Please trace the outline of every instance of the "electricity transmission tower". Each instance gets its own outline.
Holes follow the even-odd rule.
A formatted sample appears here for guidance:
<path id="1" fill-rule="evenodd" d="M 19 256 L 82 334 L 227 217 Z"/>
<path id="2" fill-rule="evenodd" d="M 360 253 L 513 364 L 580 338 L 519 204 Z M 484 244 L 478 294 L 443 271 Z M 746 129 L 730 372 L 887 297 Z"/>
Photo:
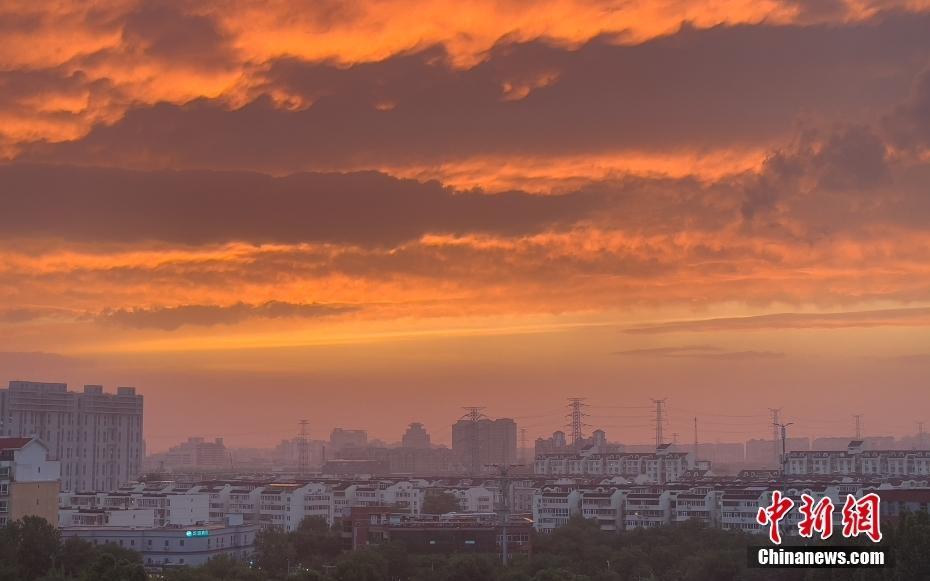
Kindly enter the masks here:
<path id="1" fill-rule="evenodd" d="M 580 445 L 584 440 L 583 428 L 588 425 L 583 422 L 587 415 L 583 409 L 588 406 L 584 402 L 586 398 L 574 398 L 568 398 L 568 406 L 571 412 L 566 416 L 569 420 L 567 426 L 570 430 L 572 447 L 575 448 Z"/>

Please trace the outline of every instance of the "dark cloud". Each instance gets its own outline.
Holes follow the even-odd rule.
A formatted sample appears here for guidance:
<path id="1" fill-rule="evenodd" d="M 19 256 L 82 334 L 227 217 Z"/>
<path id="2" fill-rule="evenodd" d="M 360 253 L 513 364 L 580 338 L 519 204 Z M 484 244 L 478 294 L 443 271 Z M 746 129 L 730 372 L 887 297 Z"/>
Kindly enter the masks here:
<path id="1" fill-rule="evenodd" d="M 604 200 L 593 195 L 577 194 L 538 196 L 517 192 L 488 195 L 478 192 L 459 192 L 435 183 L 396 179 L 376 172 L 341 174 L 297 174 L 280 178 L 245 172 L 177 171 L 144 172 L 109 169 L 14 164 L 0 167 L 0 237 L 43 237 L 95 242 L 167 241 L 176 243 L 197 244 L 235 240 L 292 243 L 311 241 L 390 245 L 417 238 L 428 233 L 486 233 L 517 235 L 534 232 L 556 224 L 570 224 L 585 217 Z"/>
<path id="2" fill-rule="evenodd" d="M 579 154 L 601 152 L 764 146 L 791 135 L 799 118 L 818 121 L 867 122 L 903 98 L 930 51 L 930 14 L 888 13 L 858 24 L 805 26 L 745 25 L 696 29 L 684 26 L 679 32 L 636 45 L 620 45 L 610 38 L 597 38 L 575 50 L 540 41 L 495 46 L 483 62 L 469 69 L 456 68 L 441 47 L 350 66 L 285 58 L 270 63 L 251 103 L 231 111 L 225 99 L 200 99 L 181 105 L 164 103 L 130 110 L 119 123 L 98 126 L 81 140 L 57 144 L 35 143 L 22 154 L 23 159 L 198 168 L 246 168 L 283 172 L 311 169 L 339 169 L 446 161 L 470 156 Z"/>
<path id="3" fill-rule="evenodd" d="M 783 0 L 783 4 L 787 6 L 796 8 L 798 13 L 797 20 L 801 23 L 811 21 L 817 22 L 824 21 L 831 21 L 842 20 L 849 12 L 849 6 L 845 0 Z"/>
<path id="4" fill-rule="evenodd" d="M 143 0 L 134 11 L 126 15 L 122 32 L 124 47 L 130 51 L 140 51 L 144 56 L 170 62 L 173 66 L 222 67 L 233 63 L 233 52 L 231 36 L 224 32 L 211 16 L 187 11 L 182 3 L 153 0 Z"/>
<path id="5" fill-rule="evenodd" d="M 171 331 L 187 325 L 202 326 L 230 325 L 253 319 L 275 319 L 290 318 L 313 319 L 344 314 L 354 312 L 357 308 L 349 306 L 310 303 L 304 304 L 271 301 L 257 305 L 239 303 L 227 306 L 213 305 L 184 305 L 169 307 L 118 309 L 104 311 L 98 318 L 101 322 L 139 329 L 154 329 Z"/>
<path id="6" fill-rule="evenodd" d="M 707 345 L 689 345 L 683 346 L 648 348 L 643 348 L 628 350 L 616 351 L 611 354 L 626 357 L 639 357 L 643 356 L 652 357 L 686 357 L 698 354 L 715 353 L 723 350 L 718 347 Z"/>
<path id="7" fill-rule="evenodd" d="M 770 329 L 794 329 L 864 327 L 903 325 L 924 326 L 930 325 L 930 308 L 922 307 L 846 312 L 818 313 L 780 313 L 767 315 L 708 319 L 685 321 L 678 321 L 635 327 L 624 330 L 630 334 L 654 334 L 688 332 L 744 331 Z"/>
<path id="8" fill-rule="evenodd" d="M 76 313 L 65 309 L 38 307 L 13 307 L 0 309 L 0 323 L 14 324 L 31 322 L 40 320 L 51 319 L 56 319 L 73 320 L 81 317 L 81 313 Z"/>
<path id="9" fill-rule="evenodd" d="M 686 358 L 731 361 L 758 360 L 763 359 L 777 359 L 785 357 L 785 353 L 772 351 L 729 351 L 719 347 L 704 345 L 687 345 L 689 346 L 648 348 L 619 351 L 612 353 L 616 355 L 626 357 Z"/>
<path id="10" fill-rule="evenodd" d="M 759 214 L 771 212 L 781 202 L 816 200 L 814 204 L 822 204 L 825 196 L 838 192 L 847 199 L 846 207 L 857 206 L 848 197 L 865 192 L 867 196 L 873 195 L 876 188 L 890 182 L 892 172 L 888 162 L 885 142 L 868 127 L 857 125 L 836 127 L 826 134 L 816 131 L 805 132 L 798 143 L 792 147 L 777 151 L 765 161 L 762 171 L 746 185 L 741 209 L 743 217 L 750 220 Z"/>
<path id="11" fill-rule="evenodd" d="M 886 128 L 898 144 L 908 148 L 925 148 L 930 147 L 930 70 L 925 70 L 916 80 L 911 94 L 908 100 L 899 106 L 895 110 L 885 121 Z"/>

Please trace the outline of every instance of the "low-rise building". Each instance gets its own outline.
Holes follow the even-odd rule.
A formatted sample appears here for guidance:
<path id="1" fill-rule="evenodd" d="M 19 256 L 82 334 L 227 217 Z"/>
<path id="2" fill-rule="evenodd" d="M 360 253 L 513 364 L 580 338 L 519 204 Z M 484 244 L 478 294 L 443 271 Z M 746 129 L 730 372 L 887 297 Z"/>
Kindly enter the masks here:
<path id="1" fill-rule="evenodd" d="M 27 516 L 39 516 L 55 526 L 58 522 L 58 494 L 60 487 L 60 462 L 48 460 L 50 448 L 43 442 L 35 437 L 21 438 L 0 438 L 0 526 Z"/>
<path id="2" fill-rule="evenodd" d="M 257 525 L 244 523 L 239 519 L 231 519 L 226 523 L 211 523 L 189 527 L 160 527 L 142 528 L 130 526 L 74 526 L 60 529 L 62 538 L 78 538 L 96 545 L 112 544 L 141 553 L 144 565 L 148 568 L 165 568 L 202 565 L 212 558 L 222 555 L 244 560 L 249 558 L 253 552 L 255 539 L 258 529 Z"/>

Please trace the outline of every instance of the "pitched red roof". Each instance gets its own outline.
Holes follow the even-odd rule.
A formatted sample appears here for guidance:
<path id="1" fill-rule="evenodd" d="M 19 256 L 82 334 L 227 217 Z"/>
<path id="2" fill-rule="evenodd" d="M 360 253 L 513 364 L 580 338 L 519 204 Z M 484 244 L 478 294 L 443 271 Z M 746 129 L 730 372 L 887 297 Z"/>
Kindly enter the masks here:
<path id="1" fill-rule="evenodd" d="M 7 438 L 0 438 L 0 450 L 16 450 L 20 449 L 30 442 L 33 438 L 14 438 L 11 437 Z"/>

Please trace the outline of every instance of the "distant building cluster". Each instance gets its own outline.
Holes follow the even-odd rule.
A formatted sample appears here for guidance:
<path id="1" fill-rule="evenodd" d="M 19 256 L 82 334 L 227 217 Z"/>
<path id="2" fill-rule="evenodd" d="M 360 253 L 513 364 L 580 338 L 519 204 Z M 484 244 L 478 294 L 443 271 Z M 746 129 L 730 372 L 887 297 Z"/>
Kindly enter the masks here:
<path id="1" fill-rule="evenodd" d="M 169 470 L 200 470 L 204 471 L 217 470 L 227 470 L 231 468 L 230 454 L 225 445 L 223 438 L 216 438 L 212 441 L 208 441 L 201 437 L 190 437 L 187 441 L 172 447 L 166 452 L 149 456 L 146 460 L 147 465 L 160 471 Z"/>

